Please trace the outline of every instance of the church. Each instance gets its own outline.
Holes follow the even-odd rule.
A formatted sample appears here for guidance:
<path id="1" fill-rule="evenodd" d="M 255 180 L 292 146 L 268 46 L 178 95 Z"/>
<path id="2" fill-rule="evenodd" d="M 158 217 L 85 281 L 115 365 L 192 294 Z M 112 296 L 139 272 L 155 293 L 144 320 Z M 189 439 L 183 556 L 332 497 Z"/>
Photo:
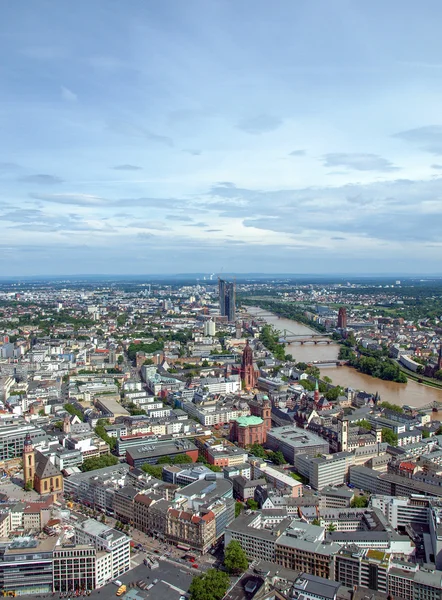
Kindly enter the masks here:
<path id="1" fill-rule="evenodd" d="M 246 390 L 249 390 L 256 387 L 257 380 L 259 375 L 259 370 L 254 362 L 253 351 L 249 343 L 248 338 L 242 356 L 240 375 L 241 379 Z"/>
<path id="2" fill-rule="evenodd" d="M 53 464 L 47 456 L 34 449 L 29 433 L 25 438 L 23 452 L 23 474 L 24 486 L 27 490 L 28 486 L 33 489 L 41 495 L 52 494 L 57 496 L 63 493 L 63 477 L 61 473 Z"/>

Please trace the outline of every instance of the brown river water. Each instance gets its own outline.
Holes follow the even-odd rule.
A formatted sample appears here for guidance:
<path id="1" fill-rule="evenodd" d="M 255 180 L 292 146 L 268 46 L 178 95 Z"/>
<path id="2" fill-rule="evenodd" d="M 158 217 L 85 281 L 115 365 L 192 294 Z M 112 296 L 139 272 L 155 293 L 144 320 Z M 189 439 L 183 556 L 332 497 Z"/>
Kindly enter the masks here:
<path id="1" fill-rule="evenodd" d="M 330 377 L 334 384 L 374 393 L 378 391 L 382 399 L 400 405 L 407 405 L 418 408 L 436 401 L 442 402 L 442 390 L 426 386 L 409 379 L 407 384 L 402 384 L 382 380 L 360 373 L 356 369 L 345 366 L 326 366 L 321 368 L 321 375 Z M 286 353 L 290 353 L 297 362 L 307 362 L 329 360 L 336 360 L 339 352 L 339 345 L 333 343 L 328 345 L 324 344 L 305 344 L 293 343 L 286 346 Z M 248 307 L 247 311 L 250 315 L 257 316 L 261 315 L 266 322 L 274 326 L 277 330 L 289 332 L 295 334 L 304 334 L 309 335 L 318 333 L 305 325 L 289 319 L 279 317 L 256 307 Z M 433 418 L 442 419 L 442 412 L 433 413 Z"/>

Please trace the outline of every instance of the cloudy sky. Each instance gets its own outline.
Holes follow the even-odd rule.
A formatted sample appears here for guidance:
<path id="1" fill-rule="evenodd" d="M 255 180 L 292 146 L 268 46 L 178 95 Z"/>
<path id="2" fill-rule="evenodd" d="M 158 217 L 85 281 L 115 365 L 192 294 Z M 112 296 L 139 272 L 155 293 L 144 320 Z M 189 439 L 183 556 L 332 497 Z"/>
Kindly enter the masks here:
<path id="1" fill-rule="evenodd" d="M 247 272 L 290 273 L 441 273 L 442 243 L 442 5 L 439 0 L 428 0 L 420 6 L 413 0 L 357 2 L 351 0 L 178 0 L 39 0 L 1 3 L 0 69 L 0 275 L 111 273 Z"/>

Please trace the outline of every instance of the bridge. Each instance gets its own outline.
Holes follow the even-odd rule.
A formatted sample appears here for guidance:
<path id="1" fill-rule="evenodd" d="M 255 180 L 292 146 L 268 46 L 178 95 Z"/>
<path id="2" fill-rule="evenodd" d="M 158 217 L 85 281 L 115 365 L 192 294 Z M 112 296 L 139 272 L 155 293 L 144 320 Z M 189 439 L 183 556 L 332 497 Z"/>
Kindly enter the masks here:
<path id="1" fill-rule="evenodd" d="M 334 343 L 329 338 L 325 338 L 322 336 L 311 336 L 307 337 L 303 336 L 290 336 L 278 339 L 281 344 L 293 344 L 298 343 L 302 345 L 310 343 L 317 345 L 318 344 L 324 344 L 328 345 Z"/>
<path id="2" fill-rule="evenodd" d="M 319 344 L 322 343 L 327 345 L 333 343 L 329 336 L 332 335 L 327 333 L 322 333 L 307 335 L 309 334 L 297 334 L 286 329 L 281 332 L 284 336 L 279 339 L 280 343 L 299 343 L 303 345 L 307 343 Z"/>
<path id="3" fill-rule="evenodd" d="M 347 364 L 349 362 L 346 360 L 335 360 L 329 359 L 327 360 L 322 360 L 307 362 L 308 366 L 343 366 Z"/>
<path id="4" fill-rule="evenodd" d="M 433 412 L 437 412 L 442 409 L 442 401 L 438 401 L 434 401 L 429 403 L 425 405 L 418 407 L 416 407 L 416 410 L 421 411 L 427 411 L 432 410 Z"/>

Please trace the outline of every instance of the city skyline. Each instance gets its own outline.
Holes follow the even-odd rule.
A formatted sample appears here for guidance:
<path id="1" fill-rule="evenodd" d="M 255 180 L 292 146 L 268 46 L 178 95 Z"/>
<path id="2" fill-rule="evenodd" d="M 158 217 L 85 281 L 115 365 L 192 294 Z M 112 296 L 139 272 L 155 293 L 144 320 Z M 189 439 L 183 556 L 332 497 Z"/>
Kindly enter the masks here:
<path id="1" fill-rule="evenodd" d="M 91 5 L 83 0 L 71 5 L 42 0 L 26 7 L 5 3 L 0 10 L 9 32 L 0 40 L 3 62 L 1 122 L 3 146 L 0 156 L 0 276 L 220 272 L 223 268 L 239 272 L 319 274 L 439 274 L 441 245 L 442 133 L 439 110 L 442 41 L 437 28 L 442 7 L 432 0 L 420 11 L 412 1 L 356 5 L 346 0 L 314 2 L 280 0 L 276 12 L 265 2 L 220 0 L 160 3 L 131 2 L 130 11 L 124 3 L 99 0 Z"/>

